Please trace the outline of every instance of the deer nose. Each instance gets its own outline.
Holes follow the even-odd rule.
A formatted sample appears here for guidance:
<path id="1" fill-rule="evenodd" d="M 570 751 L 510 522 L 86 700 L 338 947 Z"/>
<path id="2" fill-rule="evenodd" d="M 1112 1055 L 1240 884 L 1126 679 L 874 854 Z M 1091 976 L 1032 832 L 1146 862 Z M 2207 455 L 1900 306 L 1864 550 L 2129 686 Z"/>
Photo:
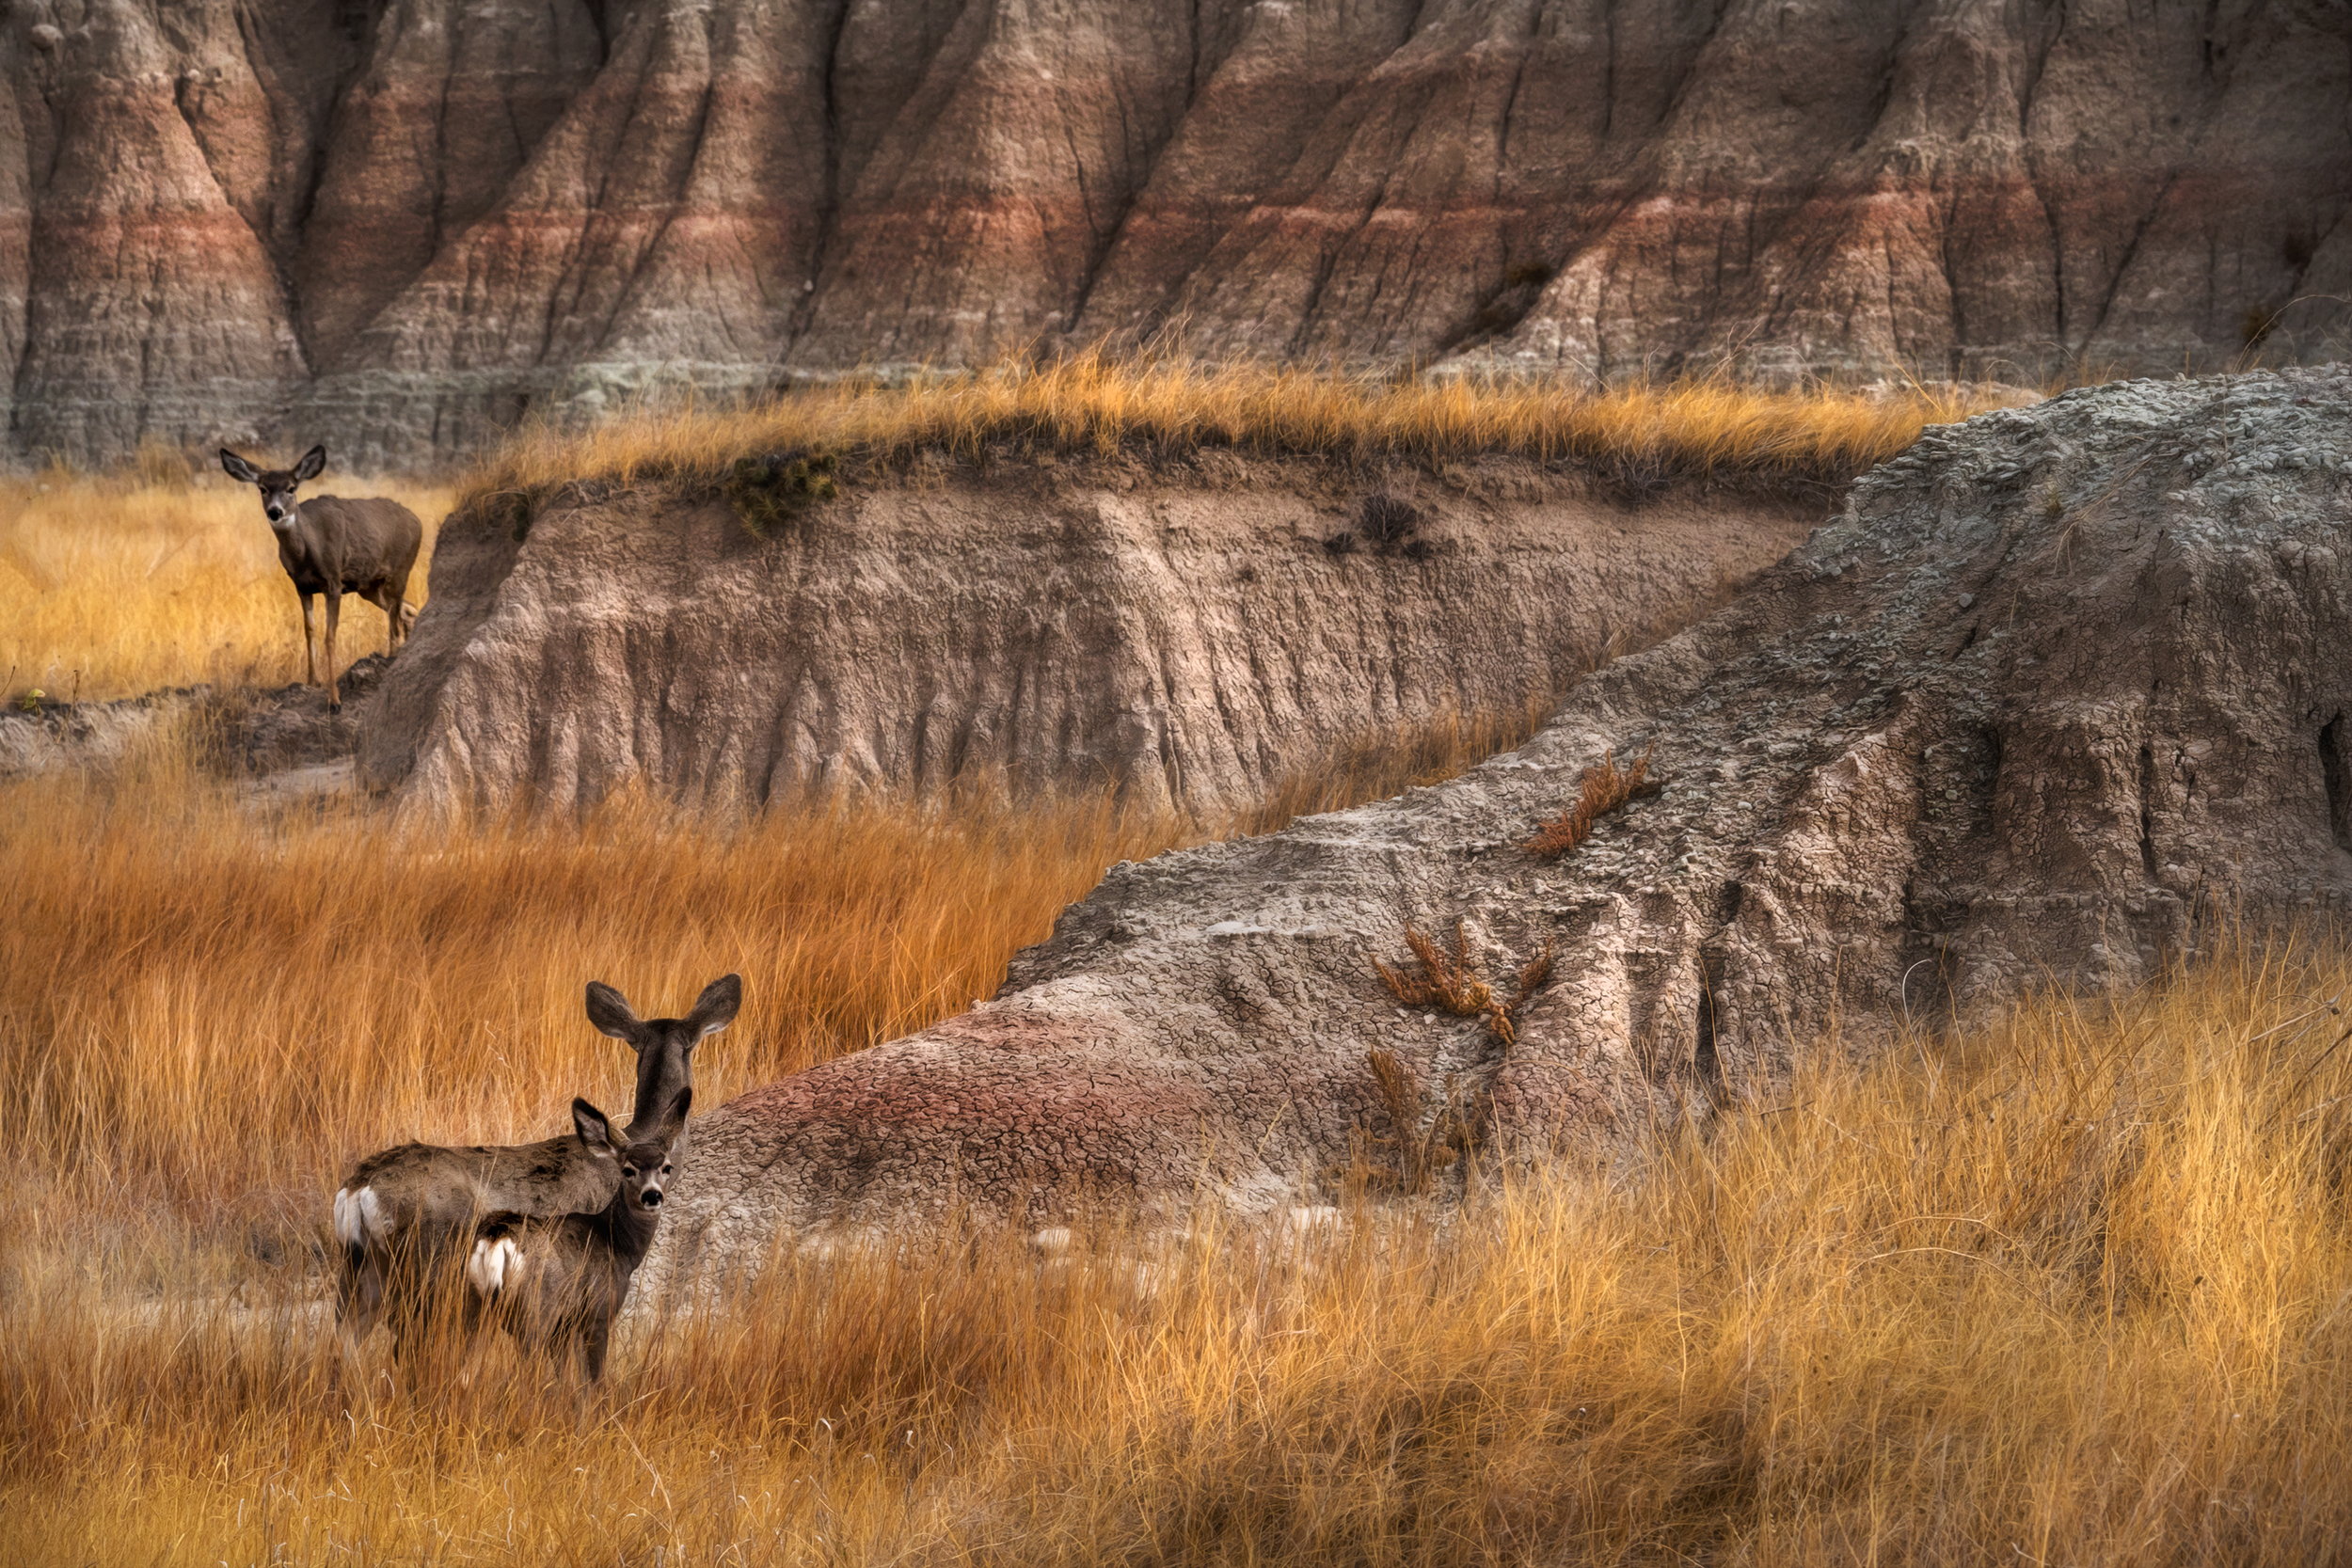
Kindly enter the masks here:
<path id="1" fill-rule="evenodd" d="M 268 518 L 273 521 L 279 520 L 283 517 L 283 508 L 273 504 L 265 507 L 265 513 Z"/>
<path id="2" fill-rule="evenodd" d="M 649 1209 L 660 1207 L 664 1199 L 660 1189 L 648 1189 L 641 1195 L 641 1204 Z"/>

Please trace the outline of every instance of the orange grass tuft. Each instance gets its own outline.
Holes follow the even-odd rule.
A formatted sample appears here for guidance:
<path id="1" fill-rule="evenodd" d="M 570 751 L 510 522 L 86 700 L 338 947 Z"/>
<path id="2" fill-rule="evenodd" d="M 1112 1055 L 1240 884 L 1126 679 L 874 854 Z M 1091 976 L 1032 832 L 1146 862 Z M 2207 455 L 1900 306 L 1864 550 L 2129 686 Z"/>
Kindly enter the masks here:
<path id="1" fill-rule="evenodd" d="M 1578 847 L 1588 837 L 1598 819 L 1630 800 L 1644 784 L 1654 751 L 1654 742 L 1630 768 L 1618 768 L 1612 752 L 1601 763 L 1584 770 L 1581 776 L 1579 800 L 1563 814 L 1540 825 L 1535 834 L 1521 847 L 1529 853 L 1546 859 L 1557 858 Z"/>
<path id="2" fill-rule="evenodd" d="M 1535 989 L 1550 977 L 1553 949 L 1548 941 L 1542 951 L 1518 969 L 1514 995 L 1507 1004 L 1497 996 L 1489 983 L 1479 977 L 1470 953 L 1464 922 L 1457 919 L 1450 946 L 1441 948 L 1430 936 L 1408 924 L 1404 939 L 1422 970 L 1417 977 L 1374 958 L 1374 969 L 1391 994 L 1406 1007 L 1436 1006 L 1455 1017 L 1483 1019 L 1491 1032 L 1506 1047 L 1516 1043 L 1515 1016 Z"/>
<path id="3" fill-rule="evenodd" d="M 1491 453 L 1579 464 L 1643 486 L 1686 477 L 1836 484 L 1904 449 L 1927 424 L 1951 422 L 2006 403 L 1995 388 L 1910 388 L 1886 396 L 1823 386 L 1776 391 L 1717 377 L 1584 390 L 1552 381 L 1478 378 L 1389 380 L 1244 363 L 1211 365 L 1088 353 L 1041 365 L 1022 362 L 973 373 L 922 375 L 897 387 L 850 382 L 787 394 L 750 407 L 714 409 L 690 404 L 613 420 L 586 430 L 528 426 L 489 455 L 466 481 L 467 498 L 536 500 L 567 482 L 672 479 L 716 485 L 739 457 L 778 451 L 834 451 L 890 465 L 930 451 L 975 460 L 1004 445 L 1022 452 L 1181 454 L 1205 445 L 1359 462 L 1451 462 Z"/>

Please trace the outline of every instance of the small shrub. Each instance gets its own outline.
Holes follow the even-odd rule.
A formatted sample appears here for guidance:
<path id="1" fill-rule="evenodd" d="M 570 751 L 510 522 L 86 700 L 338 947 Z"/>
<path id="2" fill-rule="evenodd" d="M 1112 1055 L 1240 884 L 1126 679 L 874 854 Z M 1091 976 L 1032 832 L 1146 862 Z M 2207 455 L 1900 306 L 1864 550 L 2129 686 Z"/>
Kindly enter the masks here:
<path id="1" fill-rule="evenodd" d="M 1363 499 L 1359 508 L 1356 530 L 1375 549 L 1384 554 L 1393 552 L 1413 538 L 1424 521 L 1422 513 L 1406 500 L 1385 492 L 1375 492 Z"/>
<path id="2" fill-rule="evenodd" d="M 1322 541 L 1323 547 L 1327 553 L 1334 557 L 1343 557 L 1355 553 L 1359 543 L 1354 530 L 1343 529 Z"/>
<path id="3" fill-rule="evenodd" d="M 723 488 L 739 518 L 753 536 L 765 539 L 772 530 L 802 518 L 816 503 L 834 499 L 839 490 L 833 473 L 837 460 L 833 452 L 820 450 L 799 449 L 737 460 Z"/>
<path id="4" fill-rule="evenodd" d="M 1613 752 L 1581 774 L 1579 800 L 1565 812 L 1540 825 L 1534 835 L 1522 846 L 1528 853 L 1546 859 L 1555 858 L 1576 847 L 1589 835 L 1598 819 L 1645 791 L 1644 786 L 1654 750 L 1654 742 L 1642 758 L 1624 769 L 1616 766 Z"/>
<path id="5" fill-rule="evenodd" d="M 1549 944 L 1516 973 L 1514 995 L 1506 1005 L 1477 974 L 1469 951 L 1464 925 L 1458 919 L 1450 947 L 1442 950 L 1430 936 L 1408 925 L 1404 937 L 1422 973 L 1417 977 L 1375 959 L 1374 967 L 1386 987 L 1402 1005 L 1414 1007 L 1435 1006 L 1455 1017 L 1482 1018 L 1496 1039 L 1507 1048 L 1516 1043 L 1515 1018 L 1530 995 L 1550 976 L 1553 952 Z"/>
<path id="6" fill-rule="evenodd" d="M 535 489 L 516 489 L 484 493 L 475 501 L 485 521 L 505 528 L 518 545 L 527 539 L 542 498 Z"/>

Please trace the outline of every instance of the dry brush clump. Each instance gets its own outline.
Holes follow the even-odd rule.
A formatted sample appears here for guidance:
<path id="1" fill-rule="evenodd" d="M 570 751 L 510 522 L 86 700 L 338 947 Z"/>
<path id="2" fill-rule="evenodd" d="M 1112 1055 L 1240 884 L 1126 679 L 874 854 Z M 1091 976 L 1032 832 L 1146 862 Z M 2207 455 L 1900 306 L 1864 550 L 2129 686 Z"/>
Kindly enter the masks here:
<path id="1" fill-rule="evenodd" d="M 1481 1019 L 1499 1043 L 1507 1048 L 1517 1042 L 1515 1018 L 1534 992 L 1551 976 L 1554 952 L 1549 942 L 1516 971 L 1512 996 L 1505 1002 L 1478 973 L 1464 923 L 1457 919 L 1450 944 L 1441 947 L 1432 937 L 1408 924 L 1403 937 L 1420 969 L 1418 974 L 1374 959 L 1374 969 L 1391 995 L 1406 1007 L 1434 1007 L 1455 1017 Z"/>
<path id="2" fill-rule="evenodd" d="M 1556 817 L 1545 821 L 1522 847 L 1531 855 L 1553 860 L 1580 846 L 1589 835 L 1599 819 L 1645 792 L 1648 771 L 1655 749 L 1654 741 L 1640 758 L 1625 768 L 1617 766 L 1613 752 L 1581 774 L 1579 799 Z"/>
<path id="3" fill-rule="evenodd" d="M 1173 455 L 1214 445 L 1270 455 L 1307 454 L 1363 465 L 1402 461 L 1441 465 L 1492 453 L 1580 466 L 1637 493 L 1684 479 L 1711 479 L 1776 488 L 1837 484 L 1907 447 L 1927 424 L 1950 422 L 2007 402 L 1994 388 L 1914 387 L 1888 396 L 1825 386 L 1773 390 L 1717 377 L 1587 390 L 1550 381 L 1487 378 L 1378 379 L 1244 363 L 1207 366 L 1174 358 L 1122 358 L 1093 352 L 1041 364 L 1023 360 L 978 372 L 927 375 L 891 386 L 853 381 L 785 394 L 753 406 L 713 408 L 691 404 L 618 418 L 587 429 L 528 426 L 489 455 L 465 482 L 469 501 L 529 513 L 560 486 L 580 482 L 723 484 L 739 458 L 769 452 L 825 451 L 888 467 L 931 452 L 984 463 L 1000 447 L 1022 452 Z"/>

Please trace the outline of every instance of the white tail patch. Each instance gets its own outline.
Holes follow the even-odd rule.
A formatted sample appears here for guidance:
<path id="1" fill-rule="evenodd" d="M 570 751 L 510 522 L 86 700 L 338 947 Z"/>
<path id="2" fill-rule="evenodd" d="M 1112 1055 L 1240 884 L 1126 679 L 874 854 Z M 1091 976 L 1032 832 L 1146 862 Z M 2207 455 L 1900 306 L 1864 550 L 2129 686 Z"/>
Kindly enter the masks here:
<path id="1" fill-rule="evenodd" d="M 467 1278 L 476 1293 L 485 1297 L 497 1294 L 511 1282 L 519 1283 L 524 1256 L 513 1238 L 502 1237 L 493 1240 L 483 1240 L 476 1243 L 467 1265 Z"/>
<path id="2" fill-rule="evenodd" d="M 388 1240 L 379 1200 L 372 1187 L 363 1187 L 355 1192 L 347 1188 L 337 1191 L 333 1204 L 333 1226 L 338 1242 L 345 1247 L 358 1249 Z"/>

